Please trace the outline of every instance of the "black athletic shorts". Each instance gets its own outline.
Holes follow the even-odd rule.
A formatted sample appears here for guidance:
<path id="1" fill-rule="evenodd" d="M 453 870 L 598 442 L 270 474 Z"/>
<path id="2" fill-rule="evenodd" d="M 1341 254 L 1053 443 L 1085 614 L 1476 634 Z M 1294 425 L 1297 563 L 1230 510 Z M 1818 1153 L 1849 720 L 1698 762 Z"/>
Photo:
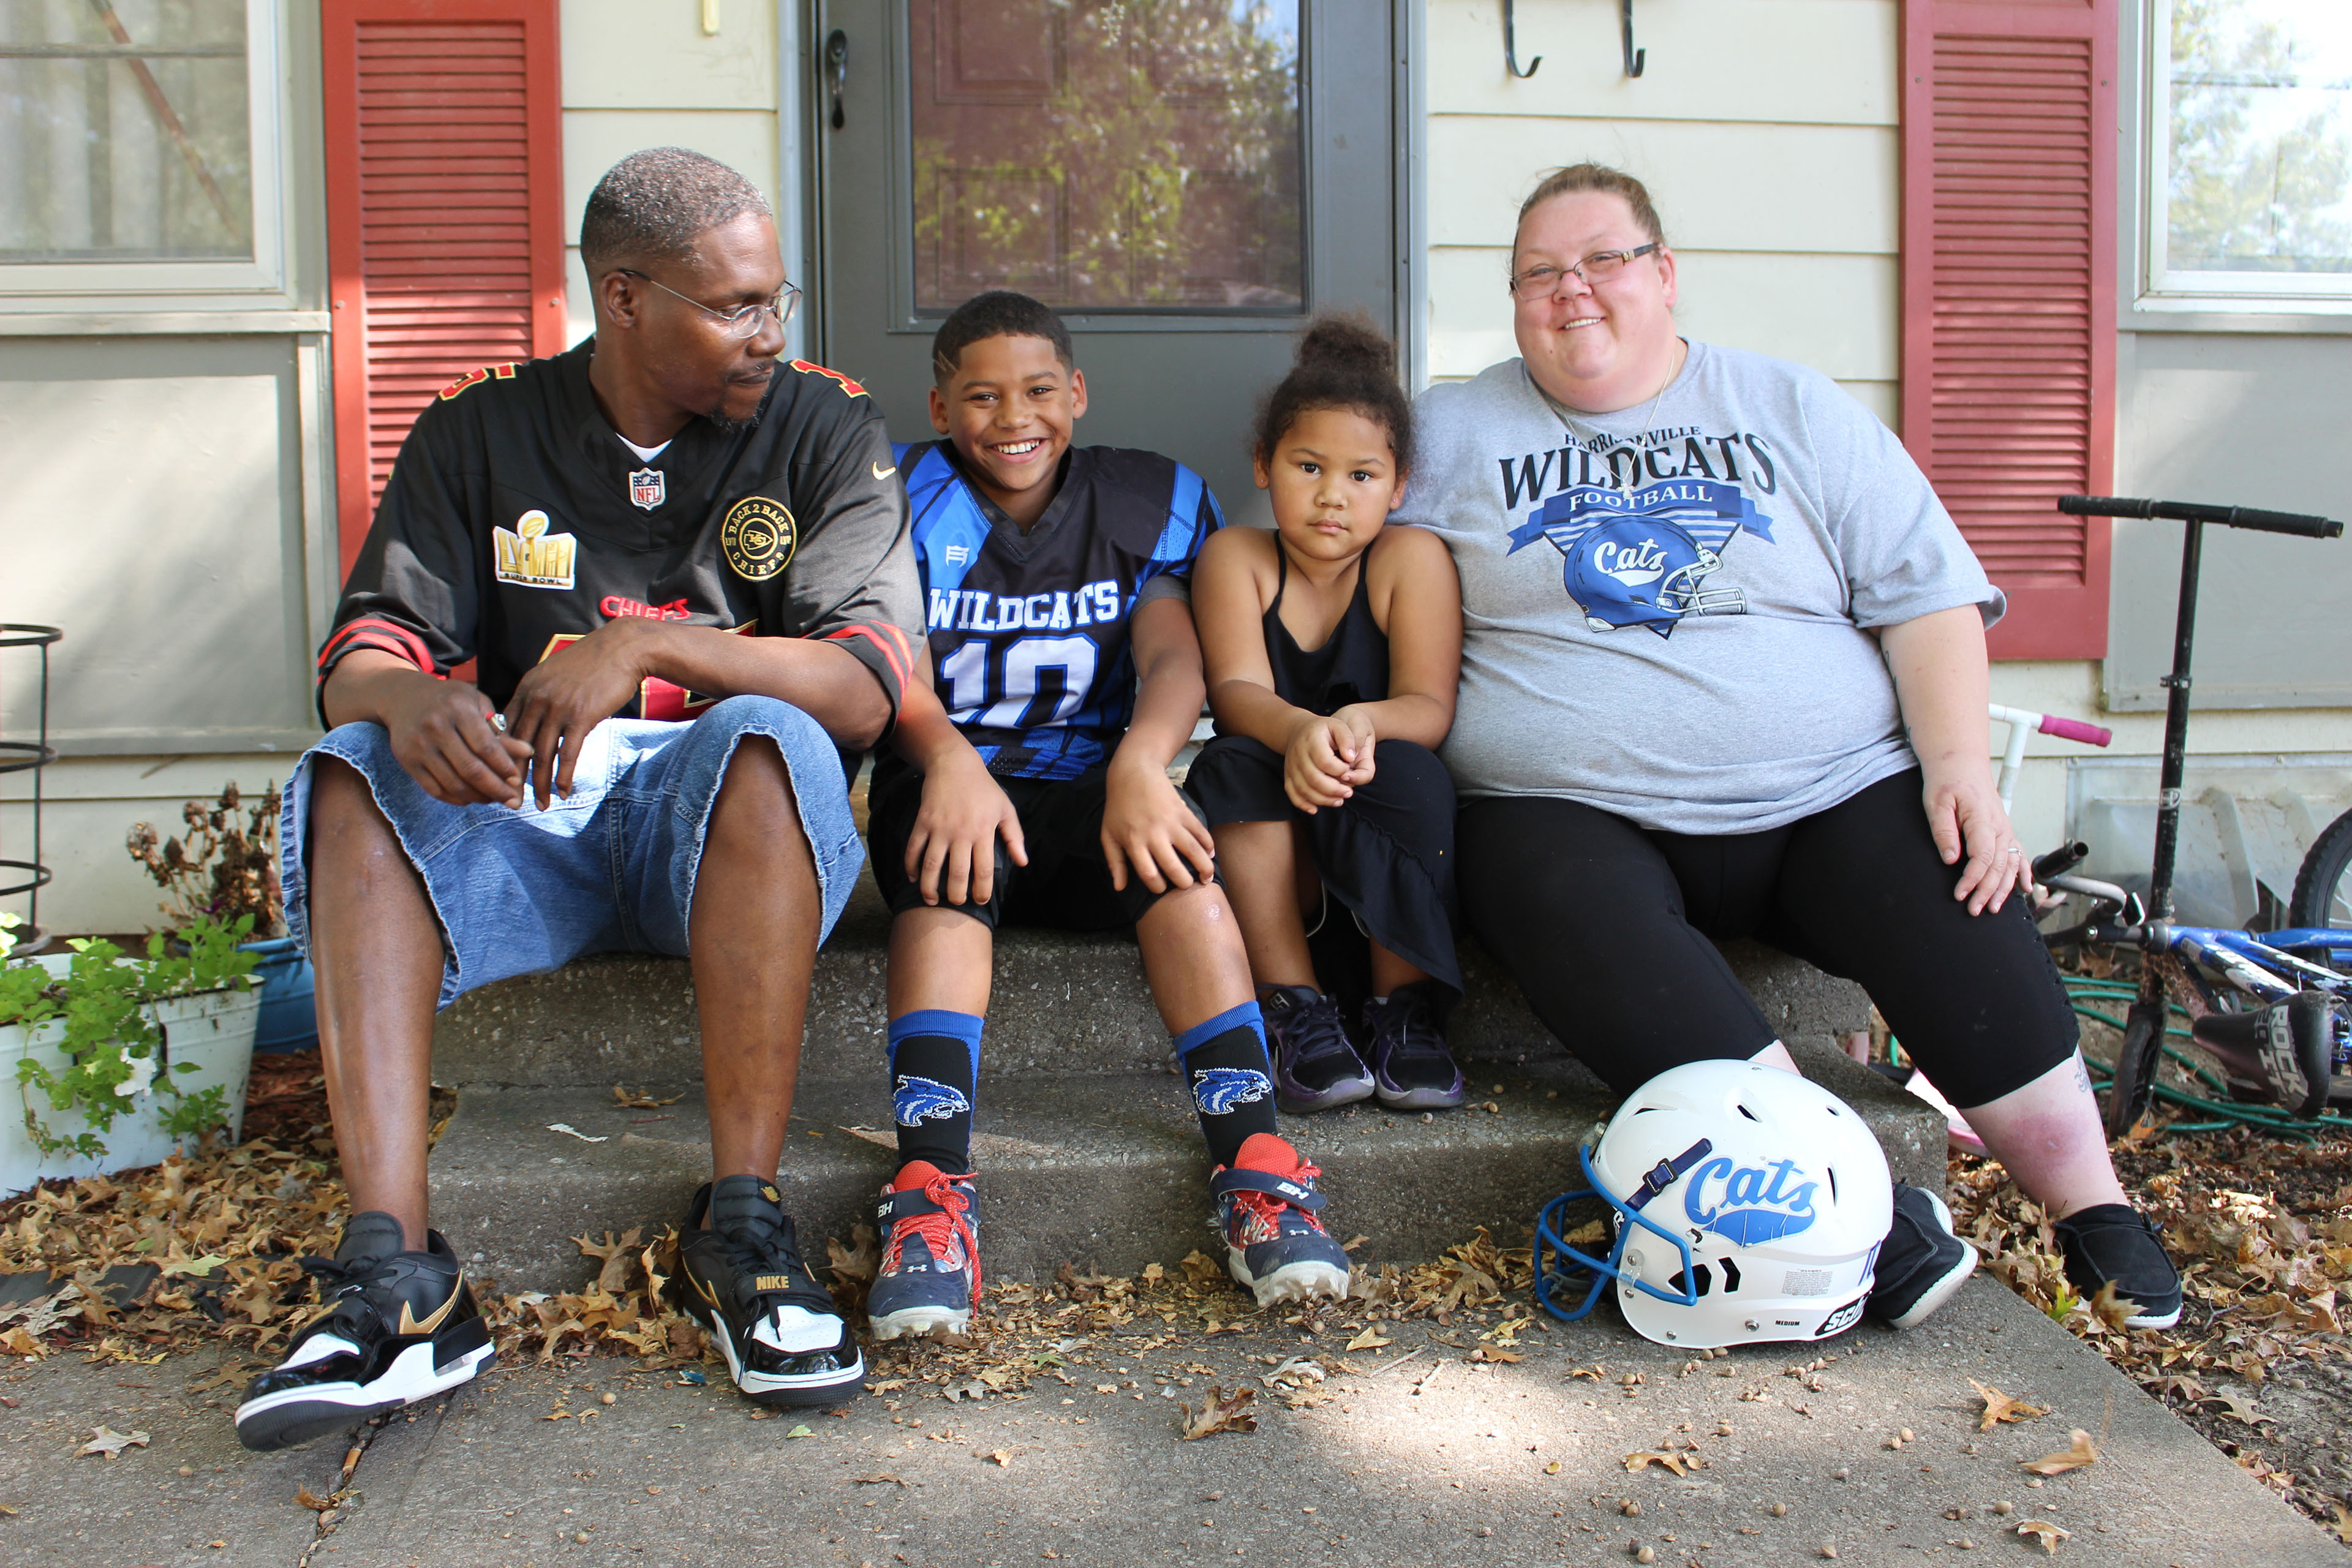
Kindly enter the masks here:
<path id="1" fill-rule="evenodd" d="M 1462 907 L 1470 930 L 1521 985 L 1536 1016 L 1614 1089 L 1627 1094 L 1658 1073 L 1693 1060 L 1750 1058 L 1779 1037 L 1713 942 L 1751 936 L 1863 985 L 1931 1083 L 1963 1110 L 2015 1090 L 2063 1062 L 2077 1047 L 2077 1024 L 2024 898 L 2013 892 L 2000 910 L 1972 916 L 1952 894 L 1962 867 L 1942 864 L 1921 806 L 1922 776 L 1915 770 L 1878 783 L 1830 809 L 1780 828 L 1747 835 L 1691 836 L 1649 831 L 1585 804 L 1543 796 L 1488 797 L 1465 805 L 1456 827 Z"/>
<path id="2" fill-rule="evenodd" d="M 994 928 L 1003 922 L 1089 932 L 1132 926 L 1161 898 L 1130 870 L 1125 889 L 1114 889 L 1100 837 L 1107 796 L 1105 770 L 1097 769 L 1072 780 L 996 778 L 1020 816 L 1028 865 L 1015 866 L 998 839 L 992 897 L 985 903 L 942 904 Z M 868 855 L 878 887 L 893 914 L 925 905 L 919 889 L 904 870 L 906 848 L 920 808 L 924 775 L 896 756 L 878 758 L 868 787 Z"/>

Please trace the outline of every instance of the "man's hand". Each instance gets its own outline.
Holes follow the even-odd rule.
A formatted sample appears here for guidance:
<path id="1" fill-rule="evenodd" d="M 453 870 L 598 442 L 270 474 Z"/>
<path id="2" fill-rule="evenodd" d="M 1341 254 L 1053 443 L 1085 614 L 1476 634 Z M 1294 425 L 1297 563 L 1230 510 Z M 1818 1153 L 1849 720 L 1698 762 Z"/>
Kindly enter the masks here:
<path id="1" fill-rule="evenodd" d="M 2000 909 L 2011 891 L 2033 895 L 2030 866 L 2002 806 L 1987 765 L 1964 763 L 1949 766 L 1924 765 L 1923 800 L 1932 835 L 1945 865 L 1956 864 L 1966 852 L 1967 863 L 1955 888 L 1955 899 L 1967 900 L 1970 915 Z"/>
<path id="2" fill-rule="evenodd" d="M 1208 880 L 1214 873 L 1215 844 L 1209 830 L 1192 811 L 1165 771 L 1143 762 L 1127 762 L 1115 755 L 1106 779 L 1106 805 L 1101 838 L 1115 889 L 1123 890 L 1131 873 L 1155 894 Z"/>
<path id="3" fill-rule="evenodd" d="M 580 752 L 592 729 L 625 708 L 637 694 L 647 674 L 646 658 L 659 635 L 656 622 L 631 617 L 615 619 L 550 656 L 522 676 L 507 708 L 509 739 L 521 742 L 531 760 L 532 786 L 539 810 L 549 809 L 551 793 L 569 797 Z"/>
<path id="4" fill-rule="evenodd" d="M 383 725 L 396 759 L 432 797 L 455 805 L 492 803 L 520 806 L 524 767 L 530 750 L 494 728 L 492 703 L 473 686 L 439 679 L 381 651 L 362 648 L 345 657 L 329 680 L 331 717 L 335 723 L 370 716 Z"/>
<path id="5" fill-rule="evenodd" d="M 920 807 L 907 846 L 904 868 L 929 905 L 948 904 L 986 904 L 994 893 L 994 842 L 1001 834 L 1012 862 L 1026 866 L 1024 840 L 1016 808 L 969 746 L 946 753 L 925 773 Z"/>
<path id="6" fill-rule="evenodd" d="M 1309 816 L 1320 808 L 1342 806 L 1357 788 L 1372 780 L 1376 737 L 1371 716 L 1360 705 L 1350 705 L 1328 717 L 1308 715 L 1300 721 L 1285 753 L 1285 791 L 1294 805 Z"/>

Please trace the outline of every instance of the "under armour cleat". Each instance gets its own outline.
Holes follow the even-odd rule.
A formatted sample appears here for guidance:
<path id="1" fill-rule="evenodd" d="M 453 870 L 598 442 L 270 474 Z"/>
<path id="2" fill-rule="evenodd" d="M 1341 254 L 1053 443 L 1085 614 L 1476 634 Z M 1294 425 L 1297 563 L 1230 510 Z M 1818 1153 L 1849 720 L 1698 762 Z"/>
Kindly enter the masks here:
<path id="1" fill-rule="evenodd" d="M 317 1279 L 329 1309 L 298 1333 L 278 1366 L 253 1380 L 234 1420 L 243 1446 L 257 1452 L 289 1447 L 357 1424 L 369 1416 L 438 1394 L 470 1381 L 494 1353 L 490 1336 L 453 1252 L 439 1232 L 428 1232 L 425 1250 L 404 1250 L 401 1223 L 389 1214 L 371 1211 L 352 1216 L 333 1258 L 304 1258 L 300 1267 Z"/>
<path id="2" fill-rule="evenodd" d="M 1337 1002 L 1307 986 L 1271 985 L 1260 989 L 1259 1000 L 1274 1060 L 1277 1107 L 1292 1114 L 1310 1113 L 1369 1099 L 1375 1091 L 1374 1080 L 1347 1033 Z"/>
<path id="3" fill-rule="evenodd" d="M 938 1331 L 963 1335 L 982 1299 L 977 1242 L 978 1208 L 971 1175 L 949 1176 L 926 1161 L 913 1161 L 901 1169 L 891 1187 L 885 1190 L 877 1212 L 877 1228 L 886 1238 L 880 1268 L 867 1298 L 871 1335 L 877 1342 Z"/>
<path id="4" fill-rule="evenodd" d="M 1365 1024 L 1369 1032 L 1376 1096 L 1382 1105 L 1398 1110 L 1432 1110 L 1457 1108 L 1465 1099 L 1465 1078 L 1452 1057 L 1431 1005 L 1432 981 L 1400 986 L 1389 997 L 1370 999 L 1365 1005 Z"/>
<path id="5" fill-rule="evenodd" d="M 2127 1205 L 2112 1204 L 2089 1206 L 2057 1222 L 2053 1227 L 2063 1252 L 2066 1275 L 2074 1290 L 2086 1301 L 2095 1300 L 2105 1287 L 2113 1286 L 2115 1297 L 2136 1308 L 2123 1321 L 2131 1329 L 2168 1329 L 2178 1324 L 2182 1310 L 2182 1288 L 2178 1271 L 2164 1249 L 2160 1232 L 2149 1220 Z"/>
<path id="6" fill-rule="evenodd" d="M 1978 1264 L 1978 1252 L 1954 1234 L 1951 1213 L 1942 1199 L 1931 1192 L 1897 1182 L 1894 1187 L 1894 1219 L 1874 1264 L 1874 1281 L 1866 1303 L 1869 1315 L 1895 1328 L 1906 1330 L 1925 1321 L 1961 1287 Z"/>
<path id="7" fill-rule="evenodd" d="M 1317 1214 L 1328 1201 L 1312 1184 L 1321 1172 L 1302 1161 L 1291 1145 L 1276 1134 L 1256 1133 L 1244 1142 L 1233 1167 L 1221 1167 L 1212 1174 L 1211 1190 L 1218 1207 L 1215 1224 L 1227 1247 L 1229 1273 L 1235 1281 L 1253 1291 L 1261 1308 L 1289 1300 L 1346 1298 L 1352 1268 L 1344 1249 L 1328 1236 Z"/>
<path id="8" fill-rule="evenodd" d="M 843 1404 L 858 1394 L 865 1372 L 861 1352 L 832 1299 L 799 1254 L 793 1223 L 782 1211 L 775 1185 L 756 1176 L 737 1173 L 701 1187 L 692 1203 L 682 1239 L 680 1277 L 671 1287 L 682 1307 L 710 1331 L 738 1386 L 750 1398 L 768 1405 L 816 1405 Z"/>

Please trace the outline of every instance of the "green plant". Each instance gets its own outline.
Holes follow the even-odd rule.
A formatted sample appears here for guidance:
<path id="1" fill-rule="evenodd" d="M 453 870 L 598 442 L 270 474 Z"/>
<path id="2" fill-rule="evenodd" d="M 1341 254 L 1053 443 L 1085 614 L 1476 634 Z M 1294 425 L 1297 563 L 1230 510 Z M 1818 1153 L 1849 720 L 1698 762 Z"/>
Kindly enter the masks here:
<path id="1" fill-rule="evenodd" d="M 159 1000 L 250 984 L 257 955 L 237 950 L 255 924 L 249 913 L 227 921 L 201 915 L 178 934 L 179 952 L 162 932 L 149 937 L 145 958 L 131 957 L 103 938 L 70 941 L 74 954 L 62 979 L 30 963 L 0 968 L 0 1024 L 34 1027 L 55 1019 L 63 1023 L 62 1050 L 69 1064 L 61 1073 L 30 1054 L 16 1064 L 27 1134 L 43 1154 L 103 1155 L 113 1121 L 128 1106 L 124 1089 L 163 1046 L 162 1033 L 144 1007 Z M 193 1095 L 181 1089 L 169 1074 L 154 1073 L 147 1085 L 164 1101 L 161 1124 L 176 1137 L 192 1137 L 227 1120 L 226 1095 L 218 1085 Z M 89 1130 L 68 1137 L 50 1131 L 35 1107 L 37 1092 L 55 1113 L 79 1109 Z M 175 1063 L 173 1073 L 195 1072 L 195 1063 Z"/>

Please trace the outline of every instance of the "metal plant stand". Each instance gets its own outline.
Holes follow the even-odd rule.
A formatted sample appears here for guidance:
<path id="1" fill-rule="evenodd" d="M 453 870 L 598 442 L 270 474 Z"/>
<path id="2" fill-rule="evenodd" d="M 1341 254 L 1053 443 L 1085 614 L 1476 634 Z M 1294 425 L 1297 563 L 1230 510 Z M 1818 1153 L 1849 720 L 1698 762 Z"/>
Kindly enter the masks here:
<path id="1" fill-rule="evenodd" d="M 0 858 L 0 876 L 25 872 L 26 878 L 0 887 L 0 898 L 29 894 L 28 922 L 20 938 L 26 945 L 37 945 L 47 937 L 38 918 L 38 890 L 54 879 L 52 871 L 42 863 L 42 825 L 43 799 L 40 770 L 57 759 L 56 750 L 48 744 L 47 733 L 49 647 L 63 637 L 60 629 L 50 626 L 0 623 L 0 651 L 30 647 L 39 649 L 38 715 L 37 739 L 30 741 L 0 738 L 0 773 L 32 773 L 32 858 L 25 859 Z"/>

